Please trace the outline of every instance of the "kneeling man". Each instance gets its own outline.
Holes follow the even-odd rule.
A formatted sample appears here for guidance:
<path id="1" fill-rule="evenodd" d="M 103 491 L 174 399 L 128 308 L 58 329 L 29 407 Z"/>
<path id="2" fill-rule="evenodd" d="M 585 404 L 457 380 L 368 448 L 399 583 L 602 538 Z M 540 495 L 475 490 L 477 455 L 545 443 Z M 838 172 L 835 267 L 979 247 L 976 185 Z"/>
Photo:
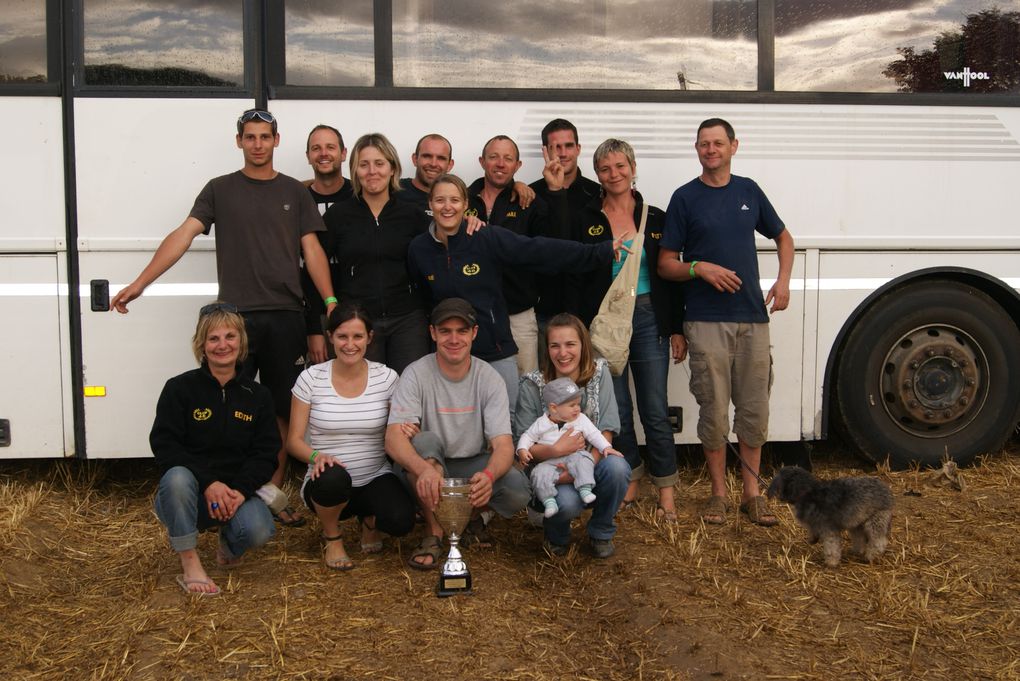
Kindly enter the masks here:
<path id="1" fill-rule="evenodd" d="M 524 508 L 532 493 L 526 476 L 513 466 L 514 456 L 507 391 L 500 375 L 485 362 L 471 356 L 471 347 L 478 330 L 473 306 L 461 298 L 449 298 L 436 305 L 430 317 L 430 333 L 438 349 L 407 367 L 401 376 L 392 399 L 386 437 L 386 450 L 402 469 L 423 510 L 428 531 L 407 563 L 417 569 L 431 569 L 439 563 L 443 532 L 431 512 L 437 507 L 442 479 L 446 477 L 468 478 L 471 482 L 470 501 L 475 510 L 464 536 L 463 544 L 476 543 L 483 546 L 488 540 L 481 514 L 484 509 L 508 518 Z"/>

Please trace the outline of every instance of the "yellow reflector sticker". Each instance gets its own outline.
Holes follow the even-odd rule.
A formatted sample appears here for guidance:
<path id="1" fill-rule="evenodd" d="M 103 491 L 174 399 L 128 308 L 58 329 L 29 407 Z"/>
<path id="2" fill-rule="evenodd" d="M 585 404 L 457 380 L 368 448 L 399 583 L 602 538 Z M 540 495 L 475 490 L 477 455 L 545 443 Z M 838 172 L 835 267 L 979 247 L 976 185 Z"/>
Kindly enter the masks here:
<path id="1" fill-rule="evenodd" d="M 106 386 L 84 386 L 84 397 L 106 397 Z"/>

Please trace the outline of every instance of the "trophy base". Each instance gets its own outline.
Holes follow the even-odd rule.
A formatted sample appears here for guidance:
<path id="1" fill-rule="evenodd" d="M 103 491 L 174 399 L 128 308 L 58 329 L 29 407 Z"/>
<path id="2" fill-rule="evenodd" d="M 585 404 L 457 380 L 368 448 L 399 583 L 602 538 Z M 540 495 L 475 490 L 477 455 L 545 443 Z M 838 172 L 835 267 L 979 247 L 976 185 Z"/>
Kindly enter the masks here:
<path id="1" fill-rule="evenodd" d="M 472 594 L 471 584 L 472 582 L 470 573 L 466 573 L 453 575 L 441 574 L 439 580 L 436 591 L 438 597 L 448 597 L 460 594 Z"/>

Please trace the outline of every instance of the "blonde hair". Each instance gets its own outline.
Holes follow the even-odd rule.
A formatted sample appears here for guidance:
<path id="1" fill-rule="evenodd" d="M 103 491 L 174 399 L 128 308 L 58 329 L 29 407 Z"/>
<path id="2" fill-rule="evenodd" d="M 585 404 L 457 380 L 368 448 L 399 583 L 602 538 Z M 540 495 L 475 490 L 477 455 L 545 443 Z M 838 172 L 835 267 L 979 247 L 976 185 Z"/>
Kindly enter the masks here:
<path id="1" fill-rule="evenodd" d="M 435 180 L 429 190 L 429 200 L 431 200 L 436 190 L 436 187 L 441 184 L 451 184 L 457 188 L 463 200 L 467 203 L 468 199 L 468 192 L 466 184 L 459 176 L 452 174 L 444 174 Z"/>
<path id="2" fill-rule="evenodd" d="M 234 306 L 220 301 L 216 301 L 202 309 L 213 308 L 208 312 L 200 315 L 192 341 L 192 349 L 197 362 L 201 364 L 205 361 L 204 348 L 207 337 L 212 330 L 221 327 L 228 327 L 237 331 L 239 339 L 239 351 L 237 362 L 241 363 L 246 359 L 248 351 L 248 340 L 243 317 L 238 313 L 226 308 Z"/>
<path id="3" fill-rule="evenodd" d="M 392 172 L 389 182 L 389 192 L 393 194 L 401 189 L 399 182 L 402 172 L 397 152 L 391 142 L 382 133 L 370 133 L 360 137 L 352 147 L 349 160 L 350 180 L 354 194 L 360 197 L 362 193 L 362 188 L 356 170 L 359 163 L 360 155 L 365 148 L 370 147 L 377 149 L 380 153 L 390 164 Z"/>

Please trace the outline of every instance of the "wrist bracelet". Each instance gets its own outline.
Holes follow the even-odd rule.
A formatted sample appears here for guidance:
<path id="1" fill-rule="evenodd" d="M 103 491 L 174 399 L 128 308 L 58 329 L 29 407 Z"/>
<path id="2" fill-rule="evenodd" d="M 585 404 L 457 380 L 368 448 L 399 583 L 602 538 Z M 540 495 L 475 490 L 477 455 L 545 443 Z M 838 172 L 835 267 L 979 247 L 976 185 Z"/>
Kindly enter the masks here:
<path id="1" fill-rule="evenodd" d="M 331 297 L 327 297 L 324 301 L 324 305 L 327 307 L 331 304 L 337 304 L 338 302 L 337 298 L 334 296 L 329 296 Z"/>
<path id="2" fill-rule="evenodd" d="M 494 483 L 494 475 L 489 469 L 485 468 L 482 471 L 483 475 L 484 474 L 490 479 L 490 483 Z"/>
<path id="3" fill-rule="evenodd" d="M 689 270 L 689 275 L 691 279 L 698 278 L 695 270 L 695 265 L 699 263 L 700 261 L 695 260 L 691 262 Z"/>
<path id="4" fill-rule="evenodd" d="M 309 464 L 313 464 L 317 455 L 319 454 L 319 450 L 313 450 L 309 460 Z"/>

